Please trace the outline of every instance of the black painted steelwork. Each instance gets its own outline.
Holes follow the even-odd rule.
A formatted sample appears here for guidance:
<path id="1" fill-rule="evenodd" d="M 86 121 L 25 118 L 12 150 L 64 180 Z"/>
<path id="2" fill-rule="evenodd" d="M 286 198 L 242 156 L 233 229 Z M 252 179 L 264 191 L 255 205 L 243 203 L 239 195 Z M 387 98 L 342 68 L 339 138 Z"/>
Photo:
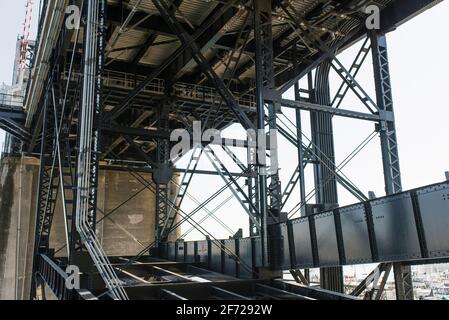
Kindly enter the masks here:
<path id="1" fill-rule="evenodd" d="M 340 266 L 375 263 L 409 262 L 408 264 L 421 261 L 431 262 L 432 259 L 445 259 L 449 257 L 449 242 L 438 242 L 434 240 L 447 238 L 445 227 L 449 222 L 448 203 L 449 182 L 445 182 L 361 203 L 295 219 L 279 224 L 282 236 L 285 259 L 282 270 Z M 182 246 L 177 246 L 175 242 L 162 244 L 159 257 L 170 260 L 178 257 L 178 261 L 206 262 L 207 269 L 242 278 L 247 278 L 237 272 L 238 268 L 224 269 L 223 265 L 228 262 L 228 256 L 222 254 L 219 248 L 211 246 L 209 241 L 198 241 L 196 242 L 182 242 Z M 256 276 L 258 268 L 263 267 L 260 259 L 254 259 L 254 252 L 258 250 L 258 237 L 232 240 L 222 240 L 235 242 L 235 250 L 241 261 L 252 267 Z M 193 252 L 184 253 L 187 248 L 195 248 Z M 232 260 L 234 264 L 239 265 L 239 261 Z M 199 252 L 199 248 L 206 248 Z"/>
<path id="2" fill-rule="evenodd" d="M 384 34 L 379 34 L 374 30 L 370 35 L 372 50 L 374 73 L 377 101 L 377 105 L 381 119 L 379 127 L 385 183 L 386 195 L 402 192 L 401 174 L 399 162 L 399 157 L 393 106 L 393 99 L 389 66 L 386 38 Z M 394 269 L 396 288 L 396 294 L 398 299 L 403 300 L 413 300 L 413 285 L 411 277 L 411 267 L 395 264 Z"/>
<path id="3" fill-rule="evenodd" d="M 394 261 L 398 298 L 411 298 L 409 268 L 401 264 L 424 263 L 448 258 L 447 237 L 441 226 L 447 224 L 447 183 L 393 195 L 401 191 L 400 175 L 385 38 L 385 32 L 439 1 L 384 1 L 381 6 L 381 30 L 369 33 L 350 68 L 346 69 L 335 55 L 367 35 L 363 1 L 328 2 L 323 9 L 300 1 L 231 1 L 200 4 L 205 15 L 191 22 L 182 12 L 189 1 L 152 0 L 151 9 L 133 8 L 126 2 L 114 3 L 103 0 L 99 8 L 93 116 L 91 129 L 92 139 L 89 162 L 89 225 L 95 233 L 98 175 L 100 168 L 128 171 L 156 196 L 156 240 L 122 266 L 107 266 L 112 273 L 135 270 L 150 250 L 169 260 L 191 265 L 200 264 L 218 273 L 249 280 L 243 284 L 251 295 L 232 290 L 235 283 L 228 278 L 222 279 L 225 285 L 187 283 L 169 288 L 162 285 L 151 288 L 126 288 L 131 297 L 182 299 L 190 286 L 193 296 L 242 299 L 250 297 L 295 298 L 318 294 L 311 288 L 293 288 L 291 284 L 277 282 L 261 283 L 252 280 L 262 277 L 277 278 L 282 270 L 319 267 L 331 268 L 321 273 L 322 286 L 342 292 L 341 266 L 382 261 L 382 270 L 389 270 Z M 72 43 L 78 33 L 64 29 L 57 31 L 57 43 L 50 58 L 50 71 L 42 94 L 38 97 L 37 108 L 30 108 L 25 115 L 32 127 L 22 128 L 23 113 L 4 111 L 0 122 L 25 142 L 22 149 L 40 155 L 41 163 L 37 210 L 34 272 L 36 285 L 44 281 L 55 287 L 55 281 L 37 270 L 58 268 L 50 262 L 53 251 L 48 242 L 57 198 L 62 196 L 67 227 L 67 260 L 83 262 L 83 273 L 94 262 L 87 260 L 79 237 L 75 218 L 77 209 L 73 201 L 79 191 L 74 180 L 81 172 L 74 172 L 79 163 L 79 141 L 83 111 L 80 105 L 84 63 L 91 63 L 86 56 L 86 39 Z M 298 150 L 298 165 L 285 188 L 281 188 L 278 170 L 267 172 L 266 159 L 253 148 L 249 141 L 233 141 L 249 150 L 246 165 L 222 142 L 217 142 L 242 172 L 233 173 L 203 140 L 180 180 L 180 190 L 170 197 L 169 187 L 173 184 L 173 164 L 168 154 L 170 148 L 169 135 L 173 129 L 184 128 L 192 134 L 193 121 L 202 121 L 203 129 L 224 129 L 236 122 L 246 129 L 261 129 L 268 141 L 273 137 L 273 128 Z M 387 198 L 371 200 L 335 165 L 332 123 L 335 116 L 375 122 L 381 137 Z M 206 206 L 228 188 L 250 218 L 250 238 L 241 239 L 241 232 L 231 232 L 232 239 L 218 240 L 200 224 L 210 217 L 223 224 Z M 187 214 L 180 207 L 194 174 L 206 173 L 197 169 L 200 155 L 204 155 L 212 162 L 215 171 L 207 172 L 221 177 L 226 185 Z M 355 79 L 372 48 L 377 99 L 376 103 Z M 195 242 L 166 242 L 173 231 L 187 221 L 209 239 Z M 362 203 L 344 208 L 338 207 L 337 184 L 342 186 Z M 311 203 L 315 195 L 306 194 L 304 168 L 312 164 L 315 171 L 316 203 Z M 354 92 L 368 112 L 351 111 L 343 107 L 343 99 L 349 91 Z M 288 217 L 300 212 L 299 219 L 290 220 L 283 210 L 288 200 L 295 198 L 295 185 L 300 185 L 300 203 Z M 129 32 L 141 35 L 143 41 L 125 48 L 115 47 L 115 41 Z M 311 112 L 312 140 L 305 142 L 301 120 L 301 111 Z M 334 98 L 329 96 L 329 70 L 334 70 L 343 81 Z M 185 280 L 185 276 L 159 266 L 152 266 L 155 275 Z M 281 99 L 281 94 L 295 84 L 295 101 Z M 269 142 L 267 152 L 270 162 L 278 160 L 277 149 Z M 288 120 L 281 108 L 295 108 L 296 121 Z M 191 219 L 203 208 L 208 214 L 198 223 Z M 154 48 L 164 51 L 157 62 L 145 60 L 156 56 Z M 297 81 L 307 76 L 308 90 L 301 89 Z M 153 173 L 154 185 L 142 177 L 143 172 Z M 141 277 L 129 273 L 125 279 L 142 282 Z M 39 45 L 46 37 L 41 19 Z M 380 299 L 380 291 L 367 294 L 367 298 Z M 100 166 L 100 160 L 109 161 L 113 166 Z M 242 187 L 237 180 L 245 178 L 247 187 Z M 319 297 L 336 297 L 327 291 Z M 284 121 L 289 121 L 296 130 L 290 130 Z M 43 13 L 52 2 L 46 0 Z M 99 274 L 91 273 L 89 277 L 96 279 Z"/>
<path id="4" fill-rule="evenodd" d="M 280 96 L 275 88 L 273 40 L 272 11 L 272 1 L 266 1 L 254 0 L 254 23 L 256 58 L 255 66 L 256 74 L 256 86 L 255 90 L 256 100 L 257 127 L 258 133 L 256 140 L 258 145 L 255 157 L 257 161 L 258 179 L 258 212 L 260 216 L 260 229 L 262 260 L 262 265 L 277 270 L 282 263 L 283 255 L 278 228 L 267 228 L 271 224 L 280 221 L 281 215 L 281 205 L 282 199 L 278 168 L 277 137 L 272 138 L 277 132 L 276 115 L 280 108 Z M 270 143 L 272 150 L 260 152 L 260 147 L 263 143 L 260 139 L 260 130 L 264 136 Z M 271 144 L 274 140 L 274 145 Z"/>
<path id="5" fill-rule="evenodd" d="M 12 95 L 0 93 L 0 128 L 2 129 L 15 138 L 25 143 L 29 143 L 31 136 L 28 129 L 24 125 L 26 115 L 22 107 L 23 101 L 23 97 Z"/>

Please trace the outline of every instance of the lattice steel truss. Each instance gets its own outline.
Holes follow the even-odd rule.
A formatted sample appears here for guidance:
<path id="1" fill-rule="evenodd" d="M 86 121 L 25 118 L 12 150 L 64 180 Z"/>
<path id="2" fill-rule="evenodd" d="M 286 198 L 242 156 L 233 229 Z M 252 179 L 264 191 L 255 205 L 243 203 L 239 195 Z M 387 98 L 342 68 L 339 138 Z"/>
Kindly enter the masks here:
<path id="1" fill-rule="evenodd" d="M 80 25 L 85 39 L 80 39 L 80 30 L 64 28 L 64 15 L 59 26 L 48 26 L 45 16 L 59 4 L 49 0 L 44 4 L 39 35 L 40 47 L 47 43 L 53 47 L 48 72 L 37 73 L 29 87 L 25 119 L 26 131 L 22 151 L 39 156 L 41 161 L 36 222 L 34 288 L 47 284 L 63 299 L 80 297 L 80 291 L 69 292 L 59 285 L 66 278 L 61 271 L 66 264 L 80 264 L 91 279 L 102 278 L 105 287 L 92 293 L 98 296 L 120 299 L 149 296 L 174 299 L 189 295 L 181 284 L 170 291 L 161 284 L 152 287 L 144 278 L 146 263 L 155 277 L 170 277 L 190 285 L 192 297 L 204 297 L 205 292 L 216 298 L 286 297 L 304 299 L 306 293 L 315 298 L 344 298 L 342 266 L 360 261 L 381 263 L 378 268 L 385 276 L 372 291 L 366 290 L 372 279 L 365 280 L 352 294 L 372 299 L 380 299 L 393 262 L 398 299 L 413 299 L 410 262 L 448 258 L 445 254 L 435 254 L 426 240 L 430 221 L 425 216 L 424 197 L 433 192 L 445 192 L 446 184 L 402 193 L 391 84 L 385 34 L 404 21 L 438 1 L 373 1 L 381 12 L 380 30 L 367 30 L 365 23 L 367 1 L 357 0 L 341 2 L 261 0 L 201 1 L 178 0 L 124 1 L 88 0 L 71 1 L 82 9 L 84 21 L 92 21 L 92 25 Z M 134 257 L 106 257 L 96 242 L 95 225 L 113 213 L 103 213 L 101 220 L 97 215 L 98 171 L 109 168 L 102 160 L 114 165 L 114 169 L 128 172 L 148 190 L 155 194 L 155 240 Z M 399 255 L 387 257 L 382 250 L 390 250 L 388 239 L 378 232 L 376 205 L 404 198 L 411 201 L 410 210 L 401 207 L 405 218 L 410 218 L 416 228 L 419 247 L 418 253 L 410 253 L 404 244 Z M 193 151 L 185 168 L 176 168 L 176 159 L 171 159 L 171 132 L 178 128 L 194 134 L 194 121 L 201 121 L 201 130 L 223 129 L 235 123 L 255 133 L 246 140 L 233 139 L 232 144 L 247 149 L 247 160 L 242 162 L 229 146 L 229 139 L 193 142 Z M 387 198 L 374 201 L 341 171 L 376 135 L 380 137 Z M 335 162 L 333 122 L 334 117 L 346 117 L 374 123 L 377 129 L 340 165 Z M 225 225 L 215 214 L 231 199 L 237 199 L 249 220 L 249 239 Z M 54 252 L 64 248 L 50 248 L 49 238 L 57 197 L 62 197 L 66 231 L 66 258 L 54 260 Z M 225 185 L 202 203 L 187 191 L 195 174 L 209 174 L 221 177 Z M 278 134 L 296 148 L 297 165 L 289 180 L 282 186 L 277 165 L 279 156 L 277 146 Z M 282 270 L 290 270 L 299 283 L 309 286 L 308 268 L 321 268 L 321 287 L 341 293 L 333 295 L 282 281 Z M 372 99 L 356 78 L 372 51 L 376 98 Z M 365 248 L 363 259 L 352 251 L 356 239 L 351 232 L 355 227 L 345 212 L 362 217 Z M 180 225 L 191 224 L 182 239 L 193 230 L 200 231 L 208 240 L 168 242 L 169 237 Z M 231 239 L 219 240 L 201 225 L 212 218 L 231 234 Z M 336 55 L 356 42 L 361 46 L 352 64 L 347 69 Z M 360 203 L 353 208 L 339 208 L 337 186 L 345 188 Z M 191 283 L 190 276 L 200 274 L 219 278 L 230 285 Z M 352 111 L 344 108 L 344 97 L 352 91 L 366 111 Z M 182 263 L 182 274 L 160 265 L 148 255 Z M 241 172 L 233 172 L 217 154 L 214 145 L 222 149 Z M 341 83 L 334 98 L 330 93 L 330 72 L 339 75 Z M 314 191 L 306 193 L 306 171 L 312 165 L 314 172 Z M 233 195 L 211 210 L 209 204 L 228 188 Z M 311 138 L 304 135 L 304 111 L 310 112 Z M 213 164 L 214 171 L 199 170 L 200 157 L 206 158 Z M 195 201 L 197 209 L 185 213 L 182 205 L 186 197 Z M 82 203 L 88 202 L 86 230 L 81 228 Z M 37 50 L 34 67 L 42 66 L 44 53 Z M 293 85 L 295 100 L 285 99 L 281 96 Z M 289 212 L 285 212 L 287 202 L 299 198 L 299 203 Z M 291 120 L 283 113 L 287 109 L 294 109 L 296 119 Z M 199 222 L 193 218 L 200 210 L 207 214 Z M 153 182 L 143 177 L 142 173 L 152 173 Z M 90 267 L 95 264 L 98 272 L 92 272 Z M 262 145 L 266 152 L 257 152 Z"/>

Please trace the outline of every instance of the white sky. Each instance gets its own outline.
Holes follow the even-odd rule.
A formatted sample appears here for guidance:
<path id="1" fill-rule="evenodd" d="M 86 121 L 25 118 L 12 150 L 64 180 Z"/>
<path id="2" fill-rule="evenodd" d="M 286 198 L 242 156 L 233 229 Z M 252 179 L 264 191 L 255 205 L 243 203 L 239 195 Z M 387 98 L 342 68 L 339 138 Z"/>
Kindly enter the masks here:
<path id="1" fill-rule="evenodd" d="M 447 140 L 449 130 L 447 123 L 449 114 L 447 102 L 449 63 L 449 39 L 445 34 L 449 29 L 449 1 L 444 1 L 388 35 L 389 53 L 396 117 L 403 184 L 404 190 L 444 180 L 444 171 L 449 171 Z M 0 38 L 2 45 L 0 52 L 0 82 L 11 83 L 15 43 L 17 35 L 21 33 L 25 12 L 25 0 L 1 0 L 0 5 Z M 384 193 L 379 140 L 377 136 L 343 171 L 363 192 L 374 191 L 379 197 Z M 374 124 L 342 118 L 335 118 L 334 125 L 337 163 L 343 160 L 374 128 Z M 232 200 L 217 213 L 218 217 L 235 231 L 242 226 L 247 233 L 247 218 L 236 201 Z M 208 176 L 196 176 L 189 191 L 199 201 L 205 200 L 223 185 L 219 178 Z M 294 150 L 282 138 L 280 142 L 281 174 L 284 185 L 296 166 L 297 157 Z M 357 79 L 374 98 L 371 67 L 371 61 L 369 57 Z M 229 234 L 211 219 L 201 225 L 218 237 L 227 237 Z M 349 95 L 342 105 L 342 108 L 364 111 L 357 99 Z M 341 55 L 340 59 L 348 68 L 358 48 L 357 45 Z M 339 190 L 339 198 L 342 205 L 358 202 L 345 191 Z M 190 200 L 186 200 L 182 209 L 188 213 L 197 205 Z M 230 195 L 229 191 L 207 207 L 211 210 Z M 307 119 L 308 114 L 303 111 L 304 131 L 310 138 Z M 299 198 L 299 190 L 295 189 L 295 201 L 291 201 L 285 208 L 292 208 Z M 332 91 L 340 84 L 337 77 L 332 75 Z M 201 239 L 202 235 L 193 231 L 187 239 Z M 200 169 L 210 169 L 207 160 L 203 159 Z M 308 189 L 311 190 L 311 170 L 308 174 Z M 233 128 L 225 134 L 228 136 L 240 130 Z M 286 116 L 294 121 L 292 113 L 285 110 Z M 198 221 L 205 213 L 201 213 L 196 216 Z M 245 155 L 237 151 L 243 161 Z M 287 94 L 286 98 L 294 98 Z M 37 20 L 35 16 L 34 26 Z"/>

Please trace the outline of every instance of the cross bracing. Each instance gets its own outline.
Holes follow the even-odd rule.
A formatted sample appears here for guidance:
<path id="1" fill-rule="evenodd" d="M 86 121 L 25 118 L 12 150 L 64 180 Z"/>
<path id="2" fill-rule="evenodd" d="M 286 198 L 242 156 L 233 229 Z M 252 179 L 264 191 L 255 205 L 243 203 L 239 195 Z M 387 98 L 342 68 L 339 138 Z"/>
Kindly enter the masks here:
<path id="1" fill-rule="evenodd" d="M 446 254 L 432 256 L 426 236 L 432 221 L 421 207 L 420 189 L 405 194 L 411 207 L 401 211 L 405 219 L 411 219 L 416 229 L 417 253 L 399 247 L 399 254 L 382 256 L 383 234 L 373 220 L 373 205 L 366 194 L 344 172 L 344 166 L 378 135 L 381 141 L 386 194 L 395 197 L 402 189 L 386 41 L 386 33 L 440 1 L 359 0 L 337 1 L 247 1 L 241 0 L 219 1 L 182 0 L 74 1 L 82 10 L 83 17 L 80 29 L 64 29 L 65 16 L 60 13 L 68 1 L 46 0 L 42 10 L 37 48 L 23 112 L 10 111 L 1 124 L 22 142 L 22 151 L 41 158 L 41 179 L 39 187 L 35 253 L 36 287 L 45 282 L 63 298 L 81 293 L 61 291 L 52 279 L 59 271 L 48 272 L 88 254 L 99 271 L 91 276 L 103 279 L 104 288 L 94 288 L 93 293 L 118 299 L 142 297 L 183 298 L 183 287 L 153 288 L 143 274 L 148 271 L 140 264 L 147 264 L 153 276 L 184 282 L 192 287 L 192 297 L 267 297 L 304 298 L 305 292 L 311 297 L 332 297 L 280 282 L 280 270 L 321 267 L 322 288 L 342 291 L 341 266 L 365 261 L 382 263 L 380 270 L 389 271 L 393 262 L 398 299 L 411 298 L 409 265 L 419 260 L 446 259 Z M 97 216 L 96 187 L 98 171 L 107 167 L 128 172 L 156 197 L 157 217 L 155 241 L 142 245 L 142 252 L 135 257 L 106 257 L 94 236 L 96 223 L 102 219 L 113 219 L 113 210 Z M 174 167 L 177 159 L 170 159 L 170 135 L 176 128 L 192 132 L 195 121 L 201 121 L 201 130 L 227 128 L 233 125 L 262 130 L 266 141 L 272 139 L 274 130 L 296 148 L 298 165 L 288 181 L 281 181 L 277 169 L 270 173 L 268 165 L 280 156 L 270 142 L 265 154 L 257 154 L 249 141 L 233 140 L 233 145 L 247 150 L 248 159 L 239 159 L 224 141 L 196 141 L 195 151 L 185 168 Z M 361 207 L 367 222 L 365 260 L 352 257 L 345 244 L 354 230 L 341 219 L 344 209 L 338 206 L 337 185 L 349 190 Z M 376 124 L 376 128 L 341 164 L 335 161 L 332 120 L 338 116 Z M 230 199 L 238 202 L 251 228 L 248 240 L 221 221 L 217 212 Z M 63 197 L 66 220 L 66 248 L 49 248 L 48 237 L 55 211 L 53 204 L 56 197 Z M 215 174 L 225 185 L 203 203 L 188 192 L 194 174 Z M 376 96 L 370 96 L 356 78 L 368 55 L 372 55 Z M 209 269 L 222 275 L 225 287 L 214 283 L 204 288 L 185 279 L 198 273 L 196 268 Z M 167 243 L 168 235 L 181 225 L 189 225 L 182 236 L 196 230 L 209 240 Z M 310 239 L 309 261 L 298 250 L 293 225 L 309 225 L 300 235 Z M 360 41 L 362 45 L 352 65 L 346 66 L 338 60 L 338 53 Z M 149 255 L 187 264 L 181 273 L 163 268 L 155 262 L 145 262 Z M 231 234 L 232 240 L 219 239 L 201 225 L 205 220 L 213 220 Z M 367 31 L 368 5 L 375 5 L 380 11 L 379 29 Z M 327 221 L 336 246 L 331 253 L 322 242 L 323 218 Z M 341 81 L 337 94 L 331 98 L 329 91 L 329 70 L 337 73 Z M 305 193 L 304 168 L 314 169 L 314 190 Z M 301 129 L 301 116 L 310 112 L 312 130 L 309 138 Z M 350 91 L 361 102 L 357 112 L 343 100 Z M 231 170 L 213 151 L 221 147 L 234 165 Z M 52 249 L 67 251 L 67 260 L 52 261 Z M 258 283 L 257 279 L 264 270 L 270 270 L 274 282 Z M 181 205 L 186 197 L 196 204 L 196 210 L 187 213 Z M 212 163 L 213 170 L 201 170 L 197 164 L 201 156 Z M 215 206 L 210 203 L 227 189 L 232 190 L 230 196 Z M 295 86 L 295 100 L 283 99 L 282 94 Z M 286 201 L 298 203 L 291 212 L 284 212 Z M 166 190 L 173 184 L 180 188 L 172 198 Z M 292 108 L 298 119 L 290 119 L 282 113 Z M 152 173 L 153 181 L 146 180 L 141 173 Z M 298 85 L 299 79 L 306 79 L 307 89 Z M 146 284 L 141 289 L 132 288 L 136 282 Z M 445 189 L 445 184 L 424 189 Z M 246 278 L 241 288 L 236 278 Z M 177 182 L 174 176 L 175 171 L 182 176 Z M 395 198 L 385 198 L 382 202 L 394 202 Z M 229 271 L 235 279 L 225 278 Z M 380 297 L 377 292 L 367 296 Z M 197 219 L 200 211 L 206 214 Z"/>

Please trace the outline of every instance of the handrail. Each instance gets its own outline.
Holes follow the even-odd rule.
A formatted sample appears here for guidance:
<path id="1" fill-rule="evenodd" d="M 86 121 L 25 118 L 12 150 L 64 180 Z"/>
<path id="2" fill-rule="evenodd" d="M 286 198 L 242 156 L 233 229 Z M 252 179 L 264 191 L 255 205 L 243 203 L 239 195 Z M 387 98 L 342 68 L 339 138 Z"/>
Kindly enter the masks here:
<path id="1" fill-rule="evenodd" d="M 3 106 L 12 107 L 23 107 L 24 97 L 22 96 L 13 95 L 13 94 L 0 93 L 0 106 L 5 107 Z"/>
<path id="2" fill-rule="evenodd" d="M 37 258 L 37 273 L 40 277 L 49 287 L 56 297 L 60 300 L 77 299 L 83 300 L 90 299 L 88 300 L 98 299 L 89 291 L 85 289 L 71 289 L 67 288 L 66 283 L 68 275 L 62 268 L 49 257 L 43 254 L 39 254 Z"/>

